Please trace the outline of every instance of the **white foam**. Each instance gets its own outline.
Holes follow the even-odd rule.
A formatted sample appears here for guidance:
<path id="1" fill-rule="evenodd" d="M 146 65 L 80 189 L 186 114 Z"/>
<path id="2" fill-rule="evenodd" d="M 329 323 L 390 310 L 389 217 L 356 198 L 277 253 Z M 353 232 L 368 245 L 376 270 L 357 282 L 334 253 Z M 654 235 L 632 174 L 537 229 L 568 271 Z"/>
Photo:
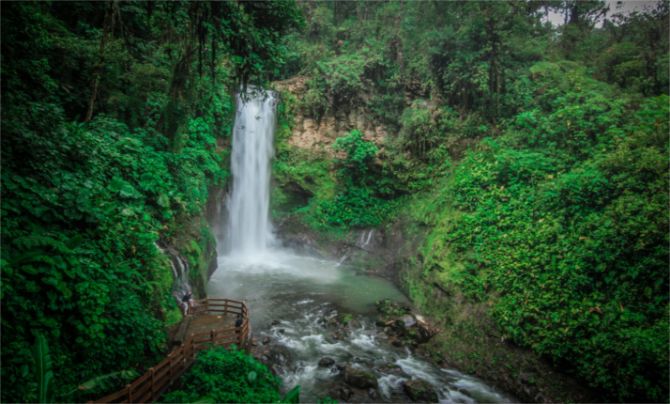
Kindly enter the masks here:
<path id="1" fill-rule="evenodd" d="M 384 398 L 389 399 L 391 394 L 391 390 L 397 390 L 401 387 L 403 382 L 407 380 L 407 379 L 397 375 L 389 374 L 384 375 L 378 379 L 379 389 L 380 393 Z"/>
<path id="2" fill-rule="evenodd" d="M 402 371 L 413 378 L 417 378 L 425 380 L 433 385 L 441 385 L 440 381 L 433 373 L 429 364 L 425 362 L 416 359 L 410 356 L 406 358 L 396 360 L 396 364 L 402 369 Z"/>
<path id="3" fill-rule="evenodd" d="M 379 348 L 376 341 L 374 336 L 361 333 L 360 332 L 357 336 L 351 339 L 351 343 L 365 350 L 374 351 L 378 350 Z"/>

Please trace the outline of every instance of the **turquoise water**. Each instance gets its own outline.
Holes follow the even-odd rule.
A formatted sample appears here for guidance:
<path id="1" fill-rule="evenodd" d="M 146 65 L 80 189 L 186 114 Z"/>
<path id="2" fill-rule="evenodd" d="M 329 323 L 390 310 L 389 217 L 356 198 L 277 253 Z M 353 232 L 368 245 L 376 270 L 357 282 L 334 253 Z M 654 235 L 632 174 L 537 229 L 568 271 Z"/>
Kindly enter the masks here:
<path id="1" fill-rule="evenodd" d="M 258 340 L 268 337 L 288 351 L 291 358 L 278 369 L 286 390 L 296 385 L 301 385 L 301 402 L 314 402 L 328 395 L 335 397 L 331 392 L 342 384 L 337 367 L 318 368 L 318 361 L 325 356 L 333 358 L 337 364 L 361 368 L 371 372 L 377 377 L 379 386 L 374 399 L 365 396 L 358 401 L 401 402 L 408 400 L 402 392 L 402 382 L 418 377 L 429 382 L 438 394 L 441 402 L 509 402 L 514 400 L 477 379 L 450 369 L 441 368 L 414 356 L 409 349 L 391 346 L 386 335 L 374 325 L 375 302 L 383 298 L 407 304 L 406 298 L 390 281 L 357 273 L 354 268 L 339 265 L 332 261 L 297 255 L 284 250 L 270 250 L 263 253 L 238 257 L 219 257 L 218 268 L 211 278 L 207 288 L 209 297 L 225 297 L 245 301 L 249 307 L 253 333 Z M 333 326 L 332 319 L 347 313 L 353 320 L 348 327 Z"/>

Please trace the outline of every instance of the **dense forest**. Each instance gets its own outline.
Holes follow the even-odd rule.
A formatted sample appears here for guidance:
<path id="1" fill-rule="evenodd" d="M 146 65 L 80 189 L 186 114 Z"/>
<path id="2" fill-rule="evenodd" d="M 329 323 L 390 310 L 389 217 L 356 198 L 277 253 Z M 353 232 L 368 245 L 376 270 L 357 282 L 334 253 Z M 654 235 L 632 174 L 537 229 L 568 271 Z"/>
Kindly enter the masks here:
<path id="1" fill-rule="evenodd" d="M 469 340 L 480 345 L 455 363 L 478 375 L 495 365 L 484 353 L 491 339 L 528 352 L 578 380 L 602 401 L 668 401 L 669 271 L 669 2 L 650 2 L 644 10 L 623 12 L 615 2 L 550 0 L 477 2 L 337 1 L 117 2 L 19 2 L 2 4 L 2 257 L 2 402 L 86 401 L 132 380 L 167 353 L 167 330 L 183 318 L 173 294 L 172 268 L 162 246 L 172 246 L 188 259 L 194 285 L 207 283 L 208 249 L 215 236 L 204 214 L 215 189 L 227 188 L 236 92 L 251 85 L 277 89 L 280 97 L 273 167 L 272 216 L 335 243 L 356 229 L 401 227 L 410 251 L 393 271 L 412 303 L 444 329 L 427 348 L 438 357 Z M 240 351 L 211 351 L 185 376 L 184 391 L 171 392 L 168 401 L 193 402 L 206 395 L 216 401 L 266 402 L 280 400 L 277 378 Z M 291 140 L 302 120 L 327 128 L 324 148 L 304 147 Z M 208 395 L 203 386 L 222 385 L 236 367 L 258 374 L 264 385 L 242 380 Z M 549 14 L 562 17 L 560 25 L 548 21 Z M 375 135 L 361 126 L 384 128 Z M 300 91 L 288 89 L 297 79 Z"/>

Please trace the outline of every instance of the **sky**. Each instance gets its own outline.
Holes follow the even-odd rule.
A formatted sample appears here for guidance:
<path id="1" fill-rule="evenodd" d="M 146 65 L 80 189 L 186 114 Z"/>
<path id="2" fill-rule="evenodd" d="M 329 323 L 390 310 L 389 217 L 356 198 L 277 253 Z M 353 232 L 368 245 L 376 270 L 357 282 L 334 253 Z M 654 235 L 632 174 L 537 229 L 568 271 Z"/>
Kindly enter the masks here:
<path id="1" fill-rule="evenodd" d="M 653 9 L 660 0 L 604 0 L 609 6 L 609 11 L 606 17 L 609 17 L 615 14 L 621 13 L 625 15 L 635 11 L 641 12 L 647 9 Z M 550 11 L 546 19 L 551 22 L 554 26 L 558 26 L 564 24 L 564 15 L 551 11 Z M 596 26 L 601 27 L 603 20 L 597 22 Z"/>

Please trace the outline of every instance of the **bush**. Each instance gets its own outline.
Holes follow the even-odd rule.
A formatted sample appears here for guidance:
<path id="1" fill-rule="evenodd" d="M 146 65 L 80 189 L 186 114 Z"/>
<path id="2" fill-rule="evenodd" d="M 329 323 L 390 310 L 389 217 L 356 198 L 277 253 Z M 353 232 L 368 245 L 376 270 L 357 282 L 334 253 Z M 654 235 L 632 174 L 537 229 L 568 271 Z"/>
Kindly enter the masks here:
<path id="1" fill-rule="evenodd" d="M 610 392 L 615 400 L 666 400 L 668 389 L 667 346 L 668 275 L 667 158 L 668 106 L 667 95 L 647 100 L 635 109 L 623 109 L 626 100 L 610 100 L 584 78 L 573 77 L 591 88 L 578 96 L 549 79 L 552 95 L 542 95 L 552 109 L 520 114 L 500 139 L 487 139 L 456 168 L 452 180 L 434 198 L 446 198 L 444 210 L 423 249 L 426 255 L 427 270 L 439 272 L 432 277 L 446 283 L 458 281 L 457 287 L 475 300 L 495 298 L 491 311 L 506 337 L 575 372 L 593 387 Z M 443 264 L 457 257 L 458 264 Z M 536 84 L 547 85 L 543 78 Z"/>
<path id="2" fill-rule="evenodd" d="M 212 348 L 198 354 L 196 361 L 181 379 L 181 388 L 165 394 L 160 401 L 176 403 L 209 402 L 232 403 L 269 403 L 279 401 L 281 397 L 279 393 L 280 381 L 267 367 L 249 355 L 233 346 L 229 349 L 221 348 Z"/>

